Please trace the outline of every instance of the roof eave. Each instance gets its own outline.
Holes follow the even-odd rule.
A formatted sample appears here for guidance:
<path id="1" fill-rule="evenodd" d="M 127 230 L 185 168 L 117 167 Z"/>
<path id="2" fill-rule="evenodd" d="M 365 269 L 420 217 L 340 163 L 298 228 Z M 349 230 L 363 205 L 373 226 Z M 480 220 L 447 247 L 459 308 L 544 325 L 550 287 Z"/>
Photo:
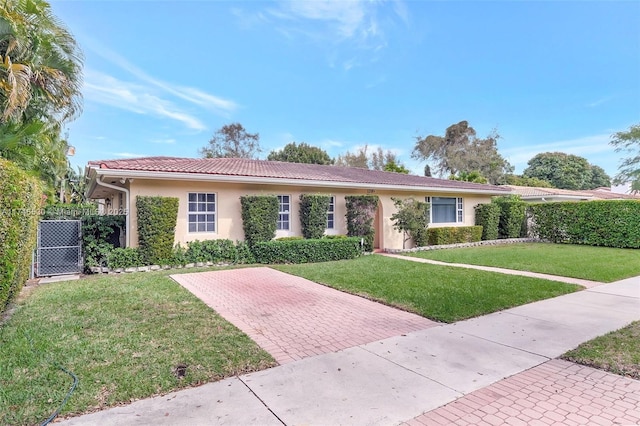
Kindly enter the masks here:
<path id="1" fill-rule="evenodd" d="M 112 169 L 91 167 L 91 184 L 99 175 L 117 177 L 161 180 L 202 181 L 210 181 L 236 183 L 248 183 L 282 185 L 311 186 L 322 186 L 332 188 L 350 188 L 365 189 L 398 190 L 407 192 L 416 191 L 440 192 L 442 193 L 449 192 L 490 195 L 503 195 L 511 193 L 511 190 L 504 189 L 480 189 L 428 186 L 382 184 L 368 183 L 312 180 L 306 179 L 298 179 L 278 178 L 212 174 L 199 173 L 167 172 L 135 170 Z"/>

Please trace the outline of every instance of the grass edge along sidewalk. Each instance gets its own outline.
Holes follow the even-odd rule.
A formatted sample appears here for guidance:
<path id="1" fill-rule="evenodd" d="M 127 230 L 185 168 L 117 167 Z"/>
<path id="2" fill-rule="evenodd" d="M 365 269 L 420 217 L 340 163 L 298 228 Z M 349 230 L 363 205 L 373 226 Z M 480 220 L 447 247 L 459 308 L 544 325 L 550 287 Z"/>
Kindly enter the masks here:
<path id="1" fill-rule="evenodd" d="M 579 286 L 546 280 L 445 266 L 418 263 L 374 255 L 351 260 L 312 264 L 286 265 L 271 265 L 275 269 L 305 278 L 315 282 L 415 313 L 433 320 L 449 323 L 506 309 L 512 307 L 569 293 L 579 290 Z"/>
<path id="2" fill-rule="evenodd" d="M 402 255 L 446 262 L 495 267 L 532 272 L 604 282 L 611 282 L 640 275 L 640 250 L 563 244 L 541 243 L 514 243 L 516 244 L 457 248 L 441 250 L 429 250 L 414 252 L 397 253 Z"/>
<path id="3" fill-rule="evenodd" d="M 275 365 L 274 359 L 244 334 L 167 276 L 169 272 L 148 272 L 136 274 L 94 276 L 79 280 L 43 285 L 32 290 L 29 296 L 18 301 L 14 314 L 0 328 L 0 424 L 35 424 L 44 420 L 59 407 L 73 383 L 71 377 L 56 366 L 60 365 L 79 377 L 78 386 L 62 410 L 61 416 L 85 413 L 243 373 L 255 371 Z"/>

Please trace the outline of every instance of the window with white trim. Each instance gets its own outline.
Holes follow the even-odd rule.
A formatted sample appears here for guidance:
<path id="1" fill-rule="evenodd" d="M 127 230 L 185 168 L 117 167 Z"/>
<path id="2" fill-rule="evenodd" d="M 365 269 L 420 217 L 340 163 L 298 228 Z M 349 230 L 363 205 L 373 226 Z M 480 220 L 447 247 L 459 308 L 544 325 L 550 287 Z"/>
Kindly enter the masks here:
<path id="1" fill-rule="evenodd" d="M 278 195 L 279 209 L 279 214 L 277 224 L 277 230 L 289 230 L 290 212 L 290 195 Z"/>
<path id="2" fill-rule="evenodd" d="M 216 193 L 188 193 L 188 232 L 215 232 L 216 230 L 215 222 L 216 216 Z"/>
<path id="3" fill-rule="evenodd" d="M 462 223 L 464 220 L 463 205 L 463 198 L 449 197 L 426 197 L 426 202 L 430 203 L 430 209 L 431 223 Z"/>
<path id="4" fill-rule="evenodd" d="M 334 229 L 335 223 L 334 221 L 335 217 L 335 198 L 334 196 L 330 196 L 330 200 L 328 209 L 327 214 L 327 224 L 326 228 L 329 229 Z"/>

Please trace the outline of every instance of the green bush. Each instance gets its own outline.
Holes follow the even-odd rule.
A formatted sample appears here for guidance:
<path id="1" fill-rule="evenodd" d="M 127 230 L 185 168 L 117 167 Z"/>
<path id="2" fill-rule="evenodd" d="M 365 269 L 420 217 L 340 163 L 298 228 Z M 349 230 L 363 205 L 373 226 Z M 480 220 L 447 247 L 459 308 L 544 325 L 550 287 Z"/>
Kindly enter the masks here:
<path id="1" fill-rule="evenodd" d="M 557 243 L 579 244 L 623 248 L 640 248 L 640 201 L 634 200 L 605 200 L 601 201 L 577 202 L 560 202 L 533 204 L 529 206 L 529 212 L 532 218 L 532 233 L 542 239 Z"/>
<path id="2" fill-rule="evenodd" d="M 244 196 L 240 197 L 241 203 L 241 213 L 246 243 L 251 247 L 260 242 L 272 240 L 275 236 L 279 211 L 279 204 L 277 196 L 273 195 L 256 195 L 252 196 Z"/>
<path id="3" fill-rule="evenodd" d="M 136 196 L 136 203 L 138 230 L 138 245 L 141 258 L 144 263 L 148 265 L 165 263 L 172 257 L 179 201 L 178 198 L 171 197 L 149 196 Z"/>
<path id="4" fill-rule="evenodd" d="M 427 235 L 427 231 L 430 219 L 430 205 L 425 202 L 416 200 L 412 198 L 404 199 L 391 198 L 397 210 L 391 217 L 391 220 L 394 221 L 394 228 L 399 231 L 404 233 L 403 248 L 407 239 L 412 238 L 416 247 L 421 247 L 427 245 L 428 241 Z"/>
<path id="5" fill-rule="evenodd" d="M 476 242 L 481 240 L 483 226 L 462 226 L 460 227 L 447 227 L 429 228 L 427 231 L 429 245 L 441 245 Z"/>
<path id="6" fill-rule="evenodd" d="M 134 248 L 115 248 L 108 253 L 106 263 L 108 268 L 113 269 L 126 268 L 142 266 L 140 255 L 138 249 Z"/>
<path id="7" fill-rule="evenodd" d="M 337 235 L 325 235 L 321 238 L 326 239 L 342 239 L 349 238 L 348 236 L 340 234 L 335 234 Z"/>
<path id="8" fill-rule="evenodd" d="M 305 239 L 304 237 L 300 236 L 288 236 L 284 237 L 280 237 L 275 239 L 277 241 L 284 241 L 297 240 L 301 240 Z"/>
<path id="9" fill-rule="evenodd" d="M 498 230 L 499 226 L 501 209 L 499 205 L 494 203 L 490 203 L 488 204 L 480 204 L 475 207 L 475 224 L 482 227 L 483 230 L 481 240 L 494 240 L 498 239 Z"/>
<path id="10" fill-rule="evenodd" d="M 330 203 L 330 196 L 323 195 L 300 194 L 300 201 L 299 211 L 302 233 L 305 239 L 317 239 L 323 237 L 327 224 L 327 214 Z"/>
<path id="11" fill-rule="evenodd" d="M 518 195 L 510 195 L 492 198 L 492 202 L 498 205 L 501 208 L 498 231 L 498 238 L 502 239 L 513 238 L 517 238 L 522 237 L 525 220 L 526 203 L 522 201 Z"/>
<path id="12" fill-rule="evenodd" d="M 86 271 L 89 267 L 106 266 L 109 253 L 115 248 L 119 246 L 119 232 L 126 232 L 125 226 L 126 220 L 126 216 L 122 215 L 113 216 L 109 215 L 91 215 L 82 217 L 82 246 L 85 268 Z M 63 218 L 69 218 L 68 216 Z"/>
<path id="13" fill-rule="evenodd" d="M 187 248 L 185 254 L 186 263 L 208 262 L 217 263 L 236 263 L 238 258 L 238 251 L 236 246 L 233 241 L 226 239 L 217 239 L 211 240 L 199 241 L 197 240 L 187 243 Z"/>
<path id="14" fill-rule="evenodd" d="M 329 238 L 279 241 L 259 242 L 254 245 L 253 250 L 255 257 L 257 263 L 269 264 L 280 263 L 305 263 L 320 262 L 355 258 L 361 255 L 360 238 L 356 237 L 347 238 L 327 239 Z"/>
<path id="15" fill-rule="evenodd" d="M 357 196 L 345 196 L 346 206 L 347 235 L 350 237 L 360 237 L 364 238 L 364 250 L 369 252 L 373 251 L 373 247 L 375 232 L 373 224 L 379 200 L 378 196 L 374 195 L 361 195 Z"/>
<path id="16" fill-rule="evenodd" d="M 4 310 L 6 306 L 19 292 L 29 276 L 33 250 L 35 249 L 37 236 L 37 228 L 40 212 L 42 197 L 42 188 L 40 184 L 35 178 L 31 177 L 12 163 L 0 158 L 0 181 L 2 185 L 0 189 L 0 212 L 2 216 L 0 223 L 0 313 Z"/>

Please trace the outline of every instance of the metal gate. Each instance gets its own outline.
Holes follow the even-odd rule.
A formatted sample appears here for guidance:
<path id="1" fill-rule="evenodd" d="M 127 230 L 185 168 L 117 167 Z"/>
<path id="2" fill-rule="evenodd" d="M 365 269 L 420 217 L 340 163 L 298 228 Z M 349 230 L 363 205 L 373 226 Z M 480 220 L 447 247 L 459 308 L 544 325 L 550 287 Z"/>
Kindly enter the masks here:
<path id="1" fill-rule="evenodd" d="M 77 220 L 43 220 L 39 222 L 38 230 L 37 253 L 37 262 L 35 270 L 35 274 L 40 277 L 47 276 L 82 273 L 81 230 L 81 221 Z"/>

